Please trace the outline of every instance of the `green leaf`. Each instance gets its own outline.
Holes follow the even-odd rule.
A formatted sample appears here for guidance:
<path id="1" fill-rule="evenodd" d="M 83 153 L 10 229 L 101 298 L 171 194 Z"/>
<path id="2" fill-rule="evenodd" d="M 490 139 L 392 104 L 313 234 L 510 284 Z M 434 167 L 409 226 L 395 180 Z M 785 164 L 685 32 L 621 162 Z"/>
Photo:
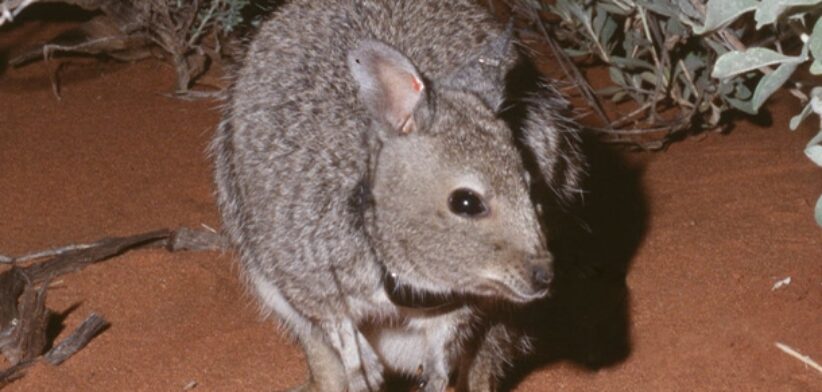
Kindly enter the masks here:
<path id="1" fill-rule="evenodd" d="M 751 101 L 745 101 L 731 97 L 725 96 L 724 98 L 732 107 L 754 116 L 756 113 L 752 106 Z"/>
<path id="2" fill-rule="evenodd" d="M 766 48 L 754 47 L 743 52 L 737 51 L 732 51 L 724 54 L 718 58 L 714 66 L 711 76 L 718 79 L 726 78 L 745 73 L 769 65 L 785 63 L 799 63 L 807 60 L 807 56 L 787 56 Z"/>
<path id="3" fill-rule="evenodd" d="M 821 117 L 822 117 L 822 86 L 814 87 L 811 91 L 811 101 L 810 101 L 813 111 Z"/>
<path id="4" fill-rule="evenodd" d="M 778 89 L 787 81 L 796 69 L 799 63 L 786 62 L 780 65 L 777 70 L 769 74 L 763 76 L 760 80 L 755 90 L 752 100 L 753 110 L 758 111 L 762 104 Z"/>
<path id="5" fill-rule="evenodd" d="M 592 20 L 592 25 L 593 31 L 601 37 L 603 29 L 605 25 L 609 18 L 608 12 L 603 12 L 597 7 L 595 15 Z"/>
<path id="6" fill-rule="evenodd" d="M 666 17 L 675 17 L 682 12 L 678 8 L 678 6 L 664 0 L 653 0 L 645 1 L 639 0 L 635 2 L 640 6 L 643 7 L 652 12 L 662 15 Z"/>
<path id="7" fill-rule="evenodd" d="M 707 60 L 704 55 L 693 52 L 689 52 L 686 56 L 684 60 L 684 65 L 693 76 L 697 71 L 706 67 Z"/>
<path id="8" fill-rule="evenodd" d="M 706 6 L 706 14 L 704 26 L 698 26 L 692 23 L 690 23 L 695 33 L 699 35 L 718 29 L 732 22 L 743 14 L 755 9 L 759 3 L 757 0 L 709 0 Z"/>
<path id="9" fill-rule="evenodd" d="M 630 2 L 625 4 L 628 8 L 621 8 L 622 4 L 616 3 L 613 4 L 609 3 L 600 3 L 596 6 L 601 9 L 610 13 L 625 16 L 632 14 L 634 11 Z"/>
<path id="10" fill-rule="evenodd" d="M 646 71 L 641 73 L 640 72 L 640 77 L 646 82 L 654 86 L 658 86 L 660 83 L 664 84 L 664 81 L 659 80 L 655 72 Z"/>
<path id="11" fill-rule="evenodd" d="M 778 18 L 785 13 L 785 10 L 793 7 L 802 6 L 811 6 L 822 3 L 822 0 L 762 0 L 760 4 L 756 7 L 756 11 L 754 17 L 757 23 L 756 28 L 757 30 L 765 25 L 775 23 Z"/>
<path id="12" fill-rule="evenodd" d="M 704 38 L 704 40 L 705 44 L 709 47 L 717 54 L 721 56 L 729 52 L 729 49 L 728 49 L 720 43 L 716 41 L 709 36 L 708 36 Z"/>
<path id="13" fill-rule="evenodd" d="M 616 67 L 609 67 L 608 69 L 609 75 L 612 81 L 617 84 L 621 86 L 626 86 L 627 84 L 626 80 L 625 80 L 621 71 Z"/>
<path id="14" fill-rule="evenodd" d="M 815 207 L 815 217 L 816 223 L 820 226 L 822 226 L 822 195 L 818 200 Z"/>
<path id="15" fill-rule="evenodd" d="M 792 117 L 789 123 L 790 130 L 795 131 L 799 125 L 812 111 L 811 103 L 809 101 L 804 107 L 800 113 Z"/>
<path id="16" fill-rule="evenodd" d="M 822 167 L 822 143 L 822 130 L 820 130 L 818 134 L 813 138 L 809 142 L 804 152 L 808 158 L 812 161 L 818 166 Z M 820 101 L 818 106 L 822 106 L 822 101 Z"/>
<path id="17" fill-rule="evenodd" d="M 575 1 L 560 1 L 563 3 L 570 14 L 590 29 L 592 21 L 591 20 L 591 9 L 585 9 L 582 5 Z"/>
<path id="18" fill-rule="evenodd" d="M 611 97 L 611 101 L 615 103 L 618 103 L 624 100 L 627 96 L 627 92 L 623 91 L 618 92 Z"/>
<path id="19" fill-rule="evenodd" d="M 665 37 L 669 39 L 675 36 L 680 37 L 686 36 L 690 33 L 683 24 L 677 19 L 669 19 L 666 21 L 662 21 L 664 24 Z"/>
<path id="20" fill-rule="evenodd" d="M 795 116 L 791 118 L 789 125 L 791 130 L 796 130 L 801 122 L 814 110 L 814 104 L 817 104 L 817 106 L 822 106 L 822 86 L 812 89 L 809 95 L 811 99 L 805 106 L 800 113 Z M 819 113 L 821 117 L 822 113 Z"/>
<path id="21" fill-rule="evenodd" d="M 633 58 L 627 58 L 619 56 L 612 56 L 610 59 L 613 63 L 621 68 L 629 69 L 642 68 L 652 71 L 656 70 L 654 66 L 649 63 L 645 61 Z"/>
<path id="22" fill-rule="evenodd" d="M 744 100 L 749 100 L 753 96 L 753 92 L 745 85 L 744 80 L 738 80 L 734 85 L 735 97 Z"/>
<path id="23" fill-rule="evenodd" d="M 590 54 L 591 53 L 589 50 L 585 50 L 570 48 L 566 48 L 562 50 L 570 57 L 586 56 Z"/>
<path id="24" fill-rule="evenodd" d="M 690 0 L 677 0 L 677 4 L 680 12 L 691 18 L 695 19 L 700 17 L 701 15 Z"/>
<path id="25" fill-rule="evenodd" d="M 616 23 L 612 17 L 608 17 L 602 29 L 599 34 L 600 34 L 600 38 L 601 42 L 606 44 L 610 42 L 616 31 L 618 27 L 617 23 Z"/>
<path id="26" fill-rule="evenodd" d="M 818 166 L 822 167 L 822 145 L 815 145 L 809 146 L 804 151 L 808 158 L 812 161 Z"/>
<path id="27" fill-rule="evenodd" d="M 606 87 L 595 90 L 595 93 L 598 95 L 607 96 L 611 96 L 619 92 L 624 91 L 624 87 L 618 86 L 609 86 L 607 87 Z"/>
<path id="28" fill-rule="evenodd" d="M 819 17 L 816 22 L 809 38 L 807 44 L 811 53 L 816 61 L 813 63 L 816 64 L 822 62 L 822 17 Z"/>
<path id="29" fill-rule="evenodd" d="M 730 80 L 727 79 L 725 80 L 720 81 L 718 88 L 719 93 L 722 95 L 731 95 L 734 91 L 734 83 Z"/>

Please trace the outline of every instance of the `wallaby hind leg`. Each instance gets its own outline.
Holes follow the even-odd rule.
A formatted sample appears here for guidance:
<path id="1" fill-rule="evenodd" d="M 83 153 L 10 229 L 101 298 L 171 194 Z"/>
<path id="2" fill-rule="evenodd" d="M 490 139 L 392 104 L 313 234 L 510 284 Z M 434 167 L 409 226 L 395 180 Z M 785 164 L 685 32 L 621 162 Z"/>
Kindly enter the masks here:
<path id="1" fill-rule="evenodd" d="M 310 371 L 309 380 L 304 384 L 300 386 L 289 390 L 289 392 L 344 392 L 347 382 L 343 366 L 336 352 L 316 332 L 312 332 L 303 336 L 301 342 Z"/>
<path id="2" fill-rule="evenodd" d="M 343 322 L 341 330 L 331 330 L 331 343 L 327 342 L 318 330 L 301 337 L 301 341 L 310 370 L 310 377 L 307 383 L 293 390 L 301 392 L 375 392 L 380 389 L 382 382 L 382 367 L 377 356 L 373 352 L 362 334 L 352 326 L 350 322 Z"/>

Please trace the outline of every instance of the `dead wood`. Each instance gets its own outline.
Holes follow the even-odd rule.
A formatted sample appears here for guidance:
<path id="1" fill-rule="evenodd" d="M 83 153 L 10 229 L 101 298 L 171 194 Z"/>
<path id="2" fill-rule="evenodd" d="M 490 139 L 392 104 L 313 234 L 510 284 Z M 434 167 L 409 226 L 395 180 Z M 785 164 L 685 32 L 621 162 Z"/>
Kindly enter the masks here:
<path id="1" fill-rule="evenodd" d="M 48 61 L 54 54 L 61 53 L 96 55 L 106 55 L 120 61 L 135 61 L 150 57 L 154 54 L 149 47 L 151 43 L 147 36 L 138 32 L 126 33 L 110 18 L 104 15 L 98 15 L 77 28 L 63 33 L 45 43 L 26 50 L 9 61 L 10 65 L 18 67 L 34 61 L 43 60 Z"/>
<path id="2" fill-rule="evenodd" d="M 32 365 L 36 361 L 30 360 L 23 362 L 19 363 L 1 371 L 0 372 L 0 390 L 9 383 L 23 376 L 25 369 Z"/>
<path id="3" fill-rule="evenodd" d="M 166 247 L 169 251 L 175 252 L 180 251 L 198 251 L 226 249 L 228 246 L 224 237 L 215 231 L 204 229 L 192 229 L 183 227 L 178 229 L 171 233 L 167 242 Z"/>
<path id="4" fill-rule="evenodd" d="M 0 371 L 0 390 L 9 383 L 23 376 L 25 369 L 33 365 L 41 358 L 52 365 L 59 365 L 81 349 L 93 338 L 109 325 L 105 319 L 93 312 L 72 334 L 41 357 L 38 355 L 21 361 L 6 369 Z"/>
<path id="5" fill-rule="evenodd" d="M 48 321 L 48 312 L 45 305 L 46 293 L 46 284 L 38 288 L 28 282 L 19 300 L 18 313 L 14 327 L 9 329 L 10 335 L 7 344 L 0 348 L 3 354 L 13 365 L 23 361 L 32 360 L 41 354 L 46 346 L 46 329 Z"/>
<path id="6" fill-rule="evenodd" d="M 72 334 L 44 355 L 45 360 L 53 365 L 59 365 L 75 353 L 84 347 L 91 339 L 108 326 L 108 322 L 102 317 L 93 312 Z"/>
<path id="7" fill-rule="evenodd" d="M 127 250 L 145 245 L 149 245 L 155 242 L 167 240 L 172 233 L 166 229 L 131 236 L 108 238 L 95 242 L 93 246 L 83 249 L 71 250 L 46 261 L 23 268 L 26 275 L 36 284 L 53 277 L 80 270 L 90 264 L 110 258 Z"/>
<path id="8" fill-rule="evenodd" d="M 226 248 L 226 241 L 220 234 L 212 230 L 181 228 L 174 231 L 164 229 L 123 237 L 110 237 L 88 244 L 74 244 L 31 253 L 17 257 L 0 256 L 0 264 L 11 264 L 10 268 L 0 273 L 0 351 L 12 366 L 0 371 L 0 388 L 22 375 L 26 368 L 42 359 L 53 365 L 59 365 L 85 346 L 91 339 L 102 331 L 108 324 L 101 316 L 93 313 L 67 338 L 44 354 L 44 350 L 48 346 L 47 331 L 49 312 L 45 305 L 49 281 L 56 277 L 81 270 L 89 265 L 106 260 L 130 250 L 145 248 L 165 248 L 169 251 L 214 250 Z"/>

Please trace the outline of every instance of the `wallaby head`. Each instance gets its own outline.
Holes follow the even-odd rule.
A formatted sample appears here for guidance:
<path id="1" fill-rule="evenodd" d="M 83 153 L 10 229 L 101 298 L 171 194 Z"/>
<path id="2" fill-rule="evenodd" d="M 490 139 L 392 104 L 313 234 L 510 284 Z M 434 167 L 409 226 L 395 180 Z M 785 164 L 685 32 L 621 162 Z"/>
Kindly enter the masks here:
<path id="1" fill-rule="evenodd" d="M 371 177 L 373 208 L 368 211 L 368 229 L 388 275 L 402 285 L 424 292 L 438 294 L 463 294 L 499 298 L 518 303 L 527 302 L 546 295 L 552 276 L 551 261 L 534 207 L 530 199 L 527 175 L 511 131 L 496 113 L 502 101 L 502 91 L 478 84 L 475 89 L 464 81 L 487 72 L 487 67 L 495 67 L 497 61 L 493 57 L 478 59 L 441 81 L 427 81 L 403 53 L 381 41 L 365 40 L 348 53 L 348 65 L 358 88 L 358 99 L 371 117 L 372 129 L 381 145 Z"/>

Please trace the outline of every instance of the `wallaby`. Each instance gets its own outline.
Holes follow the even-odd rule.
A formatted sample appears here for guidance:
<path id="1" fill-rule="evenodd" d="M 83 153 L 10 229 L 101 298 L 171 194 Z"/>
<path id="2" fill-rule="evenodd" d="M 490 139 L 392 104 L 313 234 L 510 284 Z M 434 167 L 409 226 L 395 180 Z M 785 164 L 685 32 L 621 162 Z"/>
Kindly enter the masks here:
<path id="1" fill-rule="evenodd" d="M 213 143 L 219 204 L 227 234 L 238 251 L 245 277 L 266 311 L 273 313 L 304 348 L 311 376 L 297 391 L 376 391 L 384 388 L 384 376 L 390 372 L 418 379 L 423 391 L 445 391 L 453 374 L 458 390 L 493 391 L 509 360 L 528 349 L 528 337 L 498 318 L 490 317 L 484 303 L 524 304 L 547 296 L 552 278 L 552 259 L 531 194 L 535 180 L 546 184 L 556 199 L 574 199 L 584 167 L 576 146 L 577 136 L 557 115 L 560 103 L 549 86 L 535 80 L 537 91 L 519 102 L 526 109 L 515 130 L 502 118 L 509 101 L 505 82 L 519 58 L 512 33 L 474 0 L 294 0 L 278 8 L 254 37 L 228 91 L 223 118 Z M 529 174 L 524 158 L 537 169 Z"/>

